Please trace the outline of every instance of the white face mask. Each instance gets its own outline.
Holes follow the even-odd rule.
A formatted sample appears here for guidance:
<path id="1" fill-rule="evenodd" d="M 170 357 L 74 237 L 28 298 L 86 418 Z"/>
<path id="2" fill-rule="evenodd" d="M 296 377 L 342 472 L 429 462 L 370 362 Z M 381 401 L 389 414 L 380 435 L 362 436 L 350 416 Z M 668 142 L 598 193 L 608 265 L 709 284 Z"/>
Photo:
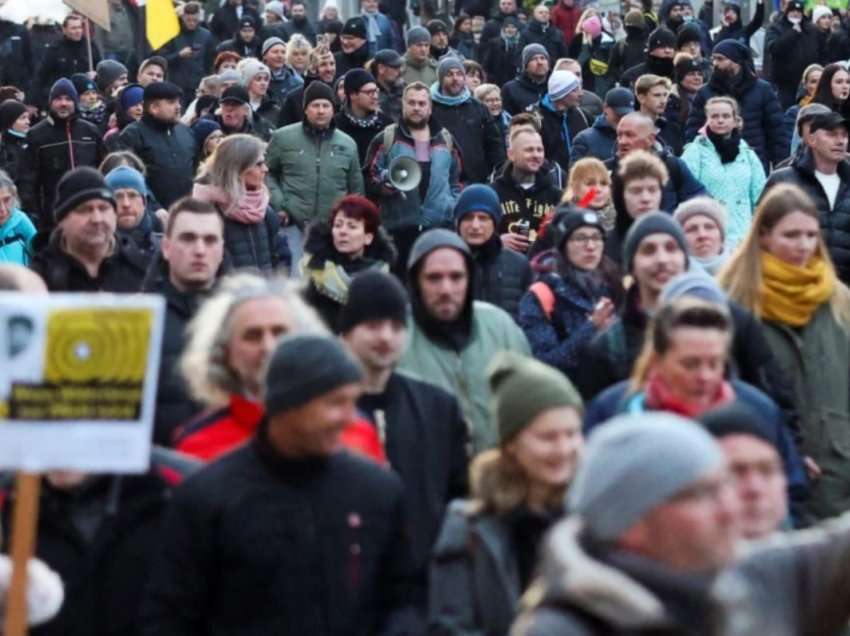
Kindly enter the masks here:
<path id="1" fill-rule="evenodd" d="M 788 19 L 791 24 L 795 25 L 800 24 L 802 18 L 798 17 L 789 17 Z"/>

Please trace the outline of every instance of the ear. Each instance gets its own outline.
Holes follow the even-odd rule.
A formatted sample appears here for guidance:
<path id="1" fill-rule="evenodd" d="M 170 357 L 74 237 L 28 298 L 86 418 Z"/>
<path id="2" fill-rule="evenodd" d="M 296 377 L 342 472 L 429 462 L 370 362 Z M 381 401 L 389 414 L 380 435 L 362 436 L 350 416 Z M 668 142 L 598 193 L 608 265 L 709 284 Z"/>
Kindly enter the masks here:
<path id="1" fill-rule="evenodd" d="M 160 245 L 160 250 L 164 260 L 167 262 L 170 260 L 170 250 L 171 244 L 169 238 L 163 235 Z"/>
<path id="2" fill-rule="evenodd" d="M 364 242 L 367 246 L 371 245 L 374 239 L 374 234 L 370 233 L 366 233 L 364 236 Z"/>

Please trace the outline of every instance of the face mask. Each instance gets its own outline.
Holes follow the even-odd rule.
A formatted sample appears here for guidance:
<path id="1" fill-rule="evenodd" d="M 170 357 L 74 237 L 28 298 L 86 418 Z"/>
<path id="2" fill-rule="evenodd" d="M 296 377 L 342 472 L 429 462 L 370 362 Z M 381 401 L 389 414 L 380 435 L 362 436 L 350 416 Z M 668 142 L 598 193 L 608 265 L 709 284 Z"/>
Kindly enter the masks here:
<path id="1" fill-rule="evenodd" d="M 801 23 L 801 18 L 799 17 L 790 17 L 788 18 L 789 22 L 793 25 L 796 25 Z"/>

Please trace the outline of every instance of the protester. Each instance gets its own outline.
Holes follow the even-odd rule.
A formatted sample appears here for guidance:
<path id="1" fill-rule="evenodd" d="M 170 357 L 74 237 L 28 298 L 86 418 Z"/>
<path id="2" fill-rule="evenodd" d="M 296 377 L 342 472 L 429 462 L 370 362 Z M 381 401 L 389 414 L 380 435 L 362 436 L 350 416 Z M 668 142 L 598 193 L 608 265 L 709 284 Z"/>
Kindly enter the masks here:
<path id="1" fill-rule="evenodd" d="M 726 243 L 727 221 L 728 217 L 726 208 L 715 199 L 708 197 L 696 197 L 679 205 L 674 212 L 674 218 L 681 226 L 687 241 L 689 256 L 711 276 L 716 276 L 732 252 Z"/>
<path id="2" fill-rule="evenodd" d="M 546 156 L 552 161 L 556 162 L 566 173 L 569 169 L 570 158 L 575 138 L 580 132 L 590 127 L 592 119 L 579 106 L 582 94 L 581 83 L 577 76 L 570 71 L 556 70 L 548 78 L 548 92 L 539 102 L 537 109 L 542 121 L 542 134 Z"/>
<path id="3" fill-rule="evenodd" d="M 358 68 L 350 70 L 345 76 L 345 91 L 346 99 L 339 112 L 334 119 L 337 129 L 349 135 L 357 145 L 359 161 L 361 166 L 365 165 L 367 151 L 371 141 L 393 121 L 380 110 L 379 91 L 375 78 L 367 70 Z"/>
<path id="4" fill-rule="evenodd" d="M 640 112 L 648 116 L 655 123 L 657 139 L 663 144 L 676 156 L 681 156 L 683 147 L 683 135 L 677 121 L 669 121 L 664 117 L 667 107 L 672 83 L 668 78 L 646 73 L 635 80 L 634 89 Z"/>
<path id="5" fill-rule="evenodd" d="M 480 370 L 488 365 L 496 351 L 507 350 L 529 355 L 528 343 L 523 333 L 506 312 L 488 303 L 473 300 L 474 268 L 469 247 L 456 233 L 438 228 L 427 232 L 414 243 L 408 262 L 408 285 L 411 297 L 412 315 L 409 321 L 409 346 L 400 362 L 400 368 L 432 382 L 457 395 L 464 409 L 464 415 L 470 425 L 472 447 L 478 452 L 495 445 L 497 437 L 495 425 L 490 419 L 488 408 L 489 391 Z"/>
<path id="6" fill-rule="evenodd" d="M 36 229 L 26 213 L 19 209 L 17 188 L 13 179 L 4 171 L 0 169 L 0 263 L 11 263 L 25 266 L 29 264 L 32 256 L 32 240 L 36 233 Z"/>
<path id="7" fill-rule="evenodd" d="M 616 211 L 611 198 L 611 177 L 602 161 L 590 157 L 580 160 L 572 165 L 569 175 L 567 189 L 562 198 L 562 203 L 571 203 L 581 208 L 592 210 L 599 215 L 601 224 L 607 234 L 615 228 Z"/>
<path id="8" fill-rule="evenodd" d="M 567 43 L 561 30 L 551 22 L 551 10 L 545 3 L 540 3 L 534 6 L 530 20 L 522 32 L 521 41 L 523 49 L 531 44 L 543 46 L 550 61 L 567 56 L 568 52 Z"/>
<path id="9" fill-rule="evenodd" d="M 705 186 L 708 193 L 724 205 L 728 214 L 725 236 L 726 249 L 731 253 L 747 234 L 751 225 L 753 210 L 761 194 L 765 181 L 764 170 L 758 156 L 741 137 L 740 129 L 743 123 L 736 100 L 729 97 L 711 97 L 705 105 L 707 128 L 686 146 L 682 159 L 696 179 Z"/>
<path id="10" fill-rule="evenodd" d="M 298 76 L 303 78 L 308 68 L 309 64 L 310 55 L 312 48 L 305 37 L 296 34 L 287 42 L 286 49 L 286 63 Z"/>
<path id="11" fill-rule="evenodd" d="M 96 83 L 85 74 L 80 73 L 72 75 L 70 79 L 78 95 L 79 116 L 86 121 L 93 124 L 100 129 L 105 122 L 106 110 L 106 104 Z M 112 98 L 116 93 L 103 91 L 103 94 Z M 126 85 L 126 67 L 123 73 L 123 85 Z M 121 85 L 115 91 L 120 90 Z"/>
<path id="12" fill-rule="evenodd" d="M 237 70 L 241 75 L 241 86 L 247 95 L 247 104 L 250 121 L 250 129 L 253 134 L 264 141 L 268 141 L 272 133 L 277 127 L 281 106 L 269 93 L 271 70 L 265 65 L 252 58 L 248 58 L 239 63 Z M 224 93 L 221 95 L 222 111 L 225 107 L 227 100 Z"/>
<path id="13" fill-rule="evenodd" d="M 348 19 L 345 23 L 340 36 L 341 49 L 335 55 L 337 77 L 341 77 L 354 68 L 363 68 L 370 57 L 370 47 L 368 39 L 368 27 L 366 19 L 358 16 Z"/>
<path id="14" fill-rule="evenodd" d="M 457 399 L 443 389 L 395 370 L 406 344 L 407 295 L 399 281 L 389 274 L 372 270 L 358 274 L 352 281 L 347 301 L 341 310 L 336 325 L 346 346 L 364 368 L 363 393 L 357 403 L 358 410 L 365 415 L 376 429 L 390 466 L 401 478 L 406 490 L 404 501 L 410 523 L 410 536 L 416 570 L 425 574 L 446 507 L 452 499 L 465 496 L 467 491 L 467 428 Z"/>
<path id="15" fill-rule="evenodd" d="M 804 5 L 796 0 L 790 0 L 785 3 L 783 12 L 769 26 L 766 31 L 764 47 L 765 57 L 769 60 L 773 75 L 771 79 L 776 87 L 780 105 L 785 110 L 795 102 L 798 83 L 804 71 L 811 63 L 822 63 L 822 48 L 816 27 L 804 16 Z"/>
<path id="16" fill-rule="evenodd" d="M 673 58 L 675 54 L 675 48 L 677 41 L 676 34 L 661 25 L 648 35 L 646 51 L 643 61 L 635 66 L 625 69 L 619 80 L 619 85 L 631 88 L 638 77 L 647 74 L 653 74 L 668 78 L 672 81 L 674 77 L 674 71 Z"/>
<path id="17" fill-rule="evenodd" d="M 845 495 L 848 476 L 844 463 L 833 450 L 841 446 L 843 422 L 848 421 L 848 384 L 843 384 L 843 360 L 850 359 L 846 332 L 850 319 L 850 291 L 839 281 L 820 232 L 818 211 L 810 198 L 796 186 L 781 184 L 770 189 L 759 204 L 750 234 L 719 275 L 720 281 L 731 298 L 762 319 L 765 335 L 781 367 L 793 380 L 795 405 L 801 420 L 802 449 L 812 481 L 810 497 L 805 505 L 806 521 L 835 516 L 850 506 Z"/>
<path id="18" fill-rule="evenodd" d="M 110 127 L 104 134 L 104 144 L 111 153 L 121 149 L 120 134 L 130 123 L 140 121 L 144 113 L 144 89 L 138 84 L 128 84 L 119 91 L 112 103 L 115 117 L 115 125 Z"/>
<path id="19" fill-rule="evenodd" d="M 609 61 L 616 43 L 613 35 L 606 29 L 602 18 L 594 7 L 589 7 L 583 11 L 576 29 L 576 36 L 572 39 L 569 49 L 569 55 L 577 60 L 581 60 L 583 83 L 584 88 L 599 95 L 603 95 L 614 86 L 615 80 L 609 76 Z"/>
<path id="20" fill-rule="evenodd" d="M 403 57 L 405 70 L 402 75 L 405 84 L 409 85 L 416 82 L 421 82 L 430 87 L 437 79 L 437 62 L 430 57 L 431 34 L 423 27 L 419 26 L 411 28 L 407 33 L 406 38 L 407 49 Z"/>
<path id="21" fill-rule="evenodd" d="M 621 77 L 625 71 L 640 64 L 644 58 L 649 32 L 643 15 L 639 9 L 633 8 L 626 12 L 624 19 L 624 29 L 626 33 L 625 39 L 618 41 L 611 51 L 611 56 L 608 62 L 608 70 L 611 77 L 617 79 Z"/>
<path id="22" fill-rule="evenodd" d="M 515 77 L 520 69 L 522 48 L 520 26 L 518 19 L 514 16 L 507 16 L 501 21 L 500 34 L 487 39 L 483 35 L 479 55 L 484 69 L 489 79 L 497 84 L 502 85 Z"/>
<path id="23" fill-rule="evenodd" d="M 209 22 L 209 27 L 214 36 L 220 41 L 226 40 L 239 30 L 240 20 L 245 17 L 250 17 L 256 20 L 256 24 L 260 22 L 258 13 L 253 8 L 248 6 L 241 0 L 228 0 L 223 4 L 218 5 Z"/>
<path id="24" fill-rule="evenodd" d="M 392 49 L 383 49 L 377 52 L 368 68 L 374 78 L 379 91 L 379 105 L 381 113 L 392 122 L 398 122 L 401 115 L 402 105 L 402 94 L 404 87 L 404 82 L 402 78 L 403 59 L 399 53 Z"/>
<path id="25" fill-rule="evenodd" d="M 505 140 L 508 136 L 508 131 L 511 120 L 511 116 L 507 111 L 503 109 L 503 99 L 499 87 L 494 84 L 486 83 L 478 86 L 473 92 L 475 99 L 485 105 L 490 114 L 494 119 L 499 130 L 501 137 Z"/>
<path id="26" fill-rule="evenodd" d="M 736 40 L 746 46 L 750 46 L 750 40 L 761 27 L 764 21 L 765 9 L 763 0 L 758 0 L 755 12 L 750 21 L 744 27 L 741 14 L 742 8 L 739 0 L 724 0 L 722 10 L 722 23 L 719 29 L 713 36 L 713 44 L 728 39 Z"/>
<path id="27" fill-rule="evenodd" d="M 340 430 L 353 417 L 363 371 L 338 343 L 320 336 L 294 335 L 284 338 L 271 355 L 265 381 L 264 403 L 267 414 L 251 443 L 206 468 L 176 491 L 163 523 L 164 539 L 140 620 L 146 633 L 194 631 L 211 628 L 228 635 L 242 632 L 248 623 L 265 630 L 283 629 L 297 619 L 301 631 L 357 632 L 372 633 L 379 628 L 417 630 L 415 607 L 418 598 L 404 516 L 403 491 L 399 478 L 381 467 L 337 449 Z M 318 521 L 330 519 L 341 510 L 349 512 L 342 522 L 324 529 L 304 527 L 306 513 Z M 242 485 L 237 507 L 222 497 L 222 489 L 232 488 L 236 477 Z M 236 547 L 243 554 L 233 564 L 213 556 Z M 293 516 L 285 501 L 302 505 L 305 515 Z M 358 568 L 359 575 L 352 579 L 348 567 L 339 568 L 342 553 L 351 567 Z M 280 597 L 278 584 L 287 580 L 293 592 Z M 287 527 L 289 535 L 267 532 L 270 525 Z M 318 567 L 323 574 L 318 580 L 307 575 Z M 277 505 L 269 507 L 268 492 L 272 492 Z M 336 598 L 349 598 L 343 605 L 332 600 Z M 192 563 L 191 567 L 177 567 L 179 562 Z M 303 475 L 293 483 L 292 473 Z"/>
<path id="28" fill-rule="evenodd" d="M 169 64 L 170 80 L 182 90 L 184 98 L 191 96 L 203 77 L 212 69 L 215 55 L 215 39 L 212 33 L 202 25 L 202 9 L 200 3 L 191 0 L 184 5 L 180 19 L 180 34 L 165 45 L 159 52 Z"/>
<path id="29" fill-rule="evenodd" d="M 473 60 L 478 58 L 478 44 L 472 31 L 472 19 L 469 14 L 463 13 L 456 17 L 448 43 L 450 47 L 454 49 L 459 55 L 468 60 Z"/>
<path id="30" fill-rule="evenodd" d="M 229 39 L 225 39 L 216 47 L 216 52 L 228 51 L 232 51 L 244 58 L 252 57 L 258 59 L 261 55 L 261 49 L 262 41 L 258 33 L 259 19 L 253 14 L 243 13 L 235 30 L 231 33 Z"/>
<path id="31" fill-rule="evenodd" d="M 136 82 L 144 88 L 151 84 L 166 81 L 166 77 L 168 69 L 168 63 L 162 56 L 154 55 L 142 61 L 138 68 Z M 235 60 L 229 68 L 235 68 L 239 58 L 238 54 L 232 54 L 231 59 Z"/>
<path id="32" fill-rule="evenodd" d="M 285 40 L 290 41 L 298 34 L 308 41 L 311 46 L 315 46 L 317 38 L 315 30 L 311 22 L 307 16 L 307 10 L 306 3 L 300 0 L 294 0 L 289 7 L 290 19 L 282 23 L 281 32 Z"/>
<path id="33" fill-rule="evenodd" d="M 30 115 L 25 105 L 17 100 L 9 99 L 0 103 L 0 169 L 4 170 L 14 181 L 18 180 L 27 145 L 27 134 L 30 128 Z"/>
<path id="34" fill-rule="evenodd" d="M 697 93 L 705 84 L 706 73 L 698 61 L 687 53 L 678 53 L 674 59 L 675 74 L 674 76 L 675 82 L 672 86 L 664 116 L 668 121 L 676 123 L 680 131 L 685 131 L 690 110 Z"/>
<path id="35" fill-rule="evenodd" d="M 837 112 L 846 117 L 850 109 L 850 74 L 843 63 L 832 63 L 823 68 L 814 94 L 810 103 L 819 103 L 828 106 L 832 111 Z"/>
<path id="36" fill-rule="evenodd" d="M 333 53 L 325 45 L 319 45 L 311 52 L 308 71 L 301 83 L 294 87 L 284 87 L 287 92 L 284 101 L 280 116 L 279 124 L 283 126 L 302 121 L 304 113 L 303 106 L 304 92 L 307 86 L 316 81 L 320 81 L 330 87 L 332 87 L 336 73 L 336 64 Z M 294 71 L 287 71 L 292 73 L 293 78 L 298 79 Z"/>
<path id="37" fill-rule="evenodd" d="M 496 357 L 489 368 L 489 378 L 493 402 L 493 418 L 498 428 L 498 447 L 479 454 L 472 463 L 472 500 L 454 502 L 448 512 L 435 548 L 430 574 L 429 621 L 433 633 L 507 633 L 522 591 L 530 585 L 536 571 L 538 548 L 547 530 L 564 513 L 564 495 L 574 475 L 582 453 L 583 439 L 580 422 L 582 403 L 577 391 L 560 373 L 548 366 L 517 354 L 503 353 Z"/>
<path id="38" fill-rule="evenodd" d="M 108 172 L 105 176 L 105 180 L 115 199 L 117 216 L 116 225 L 118 237 L 128 238 L 148 257 L 154 257 L 159 249 L 159 241 L 162 235 L 162 224 L 156 216 L 147 212 L 146 206 L 148 193 L 144 176 L 132 167 L 120 166 Z"/>
<path id="39" fill-rule="evenodd" d="M 622 117 L 634 112 L 634 99 L 631 90 L 619 87 L 610 90 L 606 93 L 603 108 L 603 113 L 596 118 L 590 128 L 584 130 L 578 133 L 573 140 L 570 156 L 570 162 L 574 163 L 585 157 L 593 157 L 602 161 L 607 161 L 613 157 L 617 138 L 617 127 Z"/>
<path id="40" fill-rule="evenodd" d="M 547 49 L 541 43 L 529 43 L 522 49 L 520 64 L 521 73 L 516 77 L 504 83 L 501 90 L 502 100 L 505 111 L 512 115 L 522 112 L 538 102 L 548 92 L 547 80 L 551 66 L 552 57 Z"/>
<path id="41" fill-rule="evenodd" d="M 76 73 L 86 73 L 93 79 L 92 69 L 101 61 L 100 51 L 95 43 L 91 43 L 91 60 L 88 53 L 88 44 L 85 37 L 84 19 L 79 13 L 69 13 L 62 22 L 62 36 L 47 46 L 36 72 L 32 89 L 32 100 L 40 106 L 53 101 L 47 93 L 62 78 L 69 78 Z"/>

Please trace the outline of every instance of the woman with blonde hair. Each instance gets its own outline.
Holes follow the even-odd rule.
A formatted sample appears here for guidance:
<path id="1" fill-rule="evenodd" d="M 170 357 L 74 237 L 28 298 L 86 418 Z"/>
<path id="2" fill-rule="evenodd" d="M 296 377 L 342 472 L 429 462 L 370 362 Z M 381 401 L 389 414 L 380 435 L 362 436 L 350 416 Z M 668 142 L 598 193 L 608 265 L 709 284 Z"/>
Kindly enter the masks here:
<path id="1" fill-rule="evenodd" d="M 430 634 L 507 634 L 514 618 L 517 602 L 533 576 L 539 544 L 545 532 L 563 513 L 564 498 L 583 450 L 581 423 L 582 402 L 576 390 L 560 372 L 538 361 L 513 353 L 499 353 L 489 371 L 492 399 L 493 420 L 499 431 L 500 446 L 477 455 L 471 466 L 471 500 L 452 502 L 434 549 L 430 575 L 429 616 Z"/>
<path id="2" fill-rule="evenodd" d="M 294 34 L 287 43 L 286 48 L 286 62 L 297 74 L 303 78 L 308 70 L 312 48 L 308 40 L 302 34 Z"/>
<path id="3" fill-rule="evenodd" d="M 278 235 L 279 225 L 278 217 L 269 205 L 270 195 L 264 180 L 268 170 L 264 156 L 266 144 L 252 135 L 236 134 L 225 137 L 201 167 L 193 189 L 192 196 L 215 205 L 224 217 L 224 237 L 225 247 L 234 268 L 253 268 L 269 274 L 279 263 Z"/>
<path id="4" fill-rule="evenodd" d="M 782 371 L 794 388 L 795 407 L 800 419 L 802 447 L 811 481 L 810 494 L 805 511 L 808 521 L 832 517 L 850 509 L 850 290 L 838 279 L 821 234 L 818 210 L 803 190 L 791 184 L 780 184 L 771 188 L 760 202 L 749 234 L 719 275 L 719 280 L 730 298 L 755 314 L 762 322 L 765 336 Z"/>
<path id="5" fill-rule="evenodd" d="M 728 214 L 725 241 L 726 248 L 731 251 L 746 235 L 751 225 L 753 210 L 761 194 L 765 181 L 765 173 L 760 158 L 740 135 L 743 124 L 738 103 L 734 98 L 727 96 L 717 96 L 709 99 L 704 106 L 707 122 L 704 131 L 696 136 L 684 149 L 682 159 L 696 179 L 704 185 L 709 194 L 725 205 Z"/>
<path id="6" fill-rule="evenodd" d="M 605 231 L 609 232 L 615 228 L 616 213 L 611 196 L 611 179 L 610 174 L 602 161 L 593 157 L 586 157 L 576 162 L 571 166 L 568 178 L 567 188 L 562 198 L 561 203 L 570 203 L 582 208 L 592 210 L 600 216 Z"/>

